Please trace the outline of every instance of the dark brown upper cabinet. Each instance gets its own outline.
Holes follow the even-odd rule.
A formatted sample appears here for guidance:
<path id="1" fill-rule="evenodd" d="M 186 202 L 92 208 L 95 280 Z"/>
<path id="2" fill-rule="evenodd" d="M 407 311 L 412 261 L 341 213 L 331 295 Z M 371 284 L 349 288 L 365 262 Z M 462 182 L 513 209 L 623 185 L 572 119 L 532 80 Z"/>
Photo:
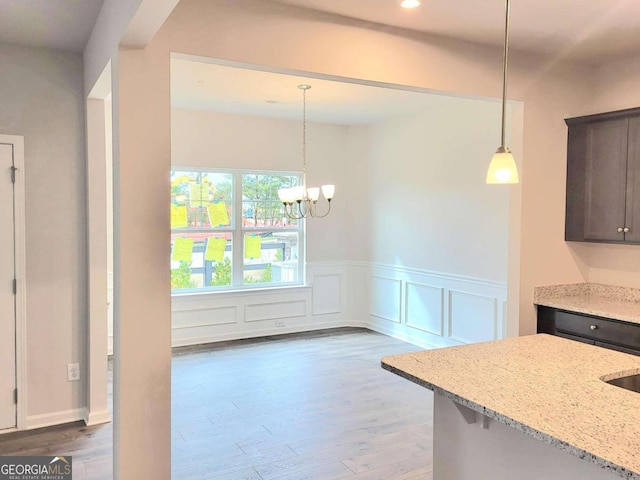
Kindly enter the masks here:
<path id="1" fill-rule="evenodd" d="M 567 182 L 566 199 L 565 240 L 570 241 L 621 243 L 640 243 L 640 108 L 567 119 L 568 131 Z"/>

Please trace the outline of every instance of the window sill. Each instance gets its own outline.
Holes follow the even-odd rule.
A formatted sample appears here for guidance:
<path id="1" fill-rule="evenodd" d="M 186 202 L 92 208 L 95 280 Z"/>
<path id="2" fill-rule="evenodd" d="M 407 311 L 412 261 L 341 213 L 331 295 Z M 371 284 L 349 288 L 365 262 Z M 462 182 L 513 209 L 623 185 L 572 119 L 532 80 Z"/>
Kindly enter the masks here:
<path id="1" fill-rule="evenodd" d="M 273 286 L 269 287 L 232 289 L 213 291 L 204 291 L 176 292 L 171 294 L 171 298 L 174 300 L 181 300 L 200 299 L 209 297 L 213 298 L 223 296 L 232 296 L 230 297 L 248 295 L 265 295 L 283 293 L 288 293 L 305 292 L 311 290 L 311 285 L 298 284 L 300 285 Z"/>

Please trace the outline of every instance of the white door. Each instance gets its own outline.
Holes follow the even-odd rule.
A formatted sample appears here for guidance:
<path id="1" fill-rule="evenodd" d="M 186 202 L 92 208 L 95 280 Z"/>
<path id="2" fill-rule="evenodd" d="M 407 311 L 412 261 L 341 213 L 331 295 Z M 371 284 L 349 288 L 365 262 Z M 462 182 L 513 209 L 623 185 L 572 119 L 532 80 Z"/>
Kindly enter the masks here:
<path id="1" fill-rule="evenodd" d="M 16 427 L 16 407 L 14 393 L 16 386 L 16 354 L 15 350 L 16 338 L 16 309 L 14 289 L 15 267 L 15 233 L 14 210 L 14 186 L 12 180 L 14 163 L 13 158 L 13 145 L 0 144 L 0 430 Z"/>

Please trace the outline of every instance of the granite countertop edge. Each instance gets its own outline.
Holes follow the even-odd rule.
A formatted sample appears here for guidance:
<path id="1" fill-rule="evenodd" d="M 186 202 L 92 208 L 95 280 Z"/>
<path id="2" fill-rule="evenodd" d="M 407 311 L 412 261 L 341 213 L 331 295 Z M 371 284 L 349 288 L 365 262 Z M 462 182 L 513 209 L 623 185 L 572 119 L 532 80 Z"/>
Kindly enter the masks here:
<path id="1" fill-rule="evenodd" d="M 597 309 L 580 306 L 572 303 L 567 303 L 567 299 L 572 297 L 559 297 L 541 300 L 538 300 L 534 303 L 539 306 L 545 306 L 571 312 L 586 314 L 624 322 L 640 324 L 640 315 L 635 317 L 601 309 Z"/>
<path id="2" fill-rule="evenodd" d="M 569 453 L 572 455 L 595 464 L 616 475 L 629 480 L 640 480 L 640 472 L 634 472 L 622 466 L 588 452 L 539 430 L 532 428 L 525 424 L 483 406 L 442 388 L 425 380 L 407 373 L 399 369 L 387 364 L 382 359 L 381 367 L 386 370 L 421 386 L 444 396 L 461 405 L 484 415 L 505 425 L 516 429 L 521 432 Z"/>
<path id="3" fill-rule="evenodd" d="M 640 289 L 595 283 L 581 283 L 577 284 L 565 284 L 534 287 L 534 305 L 544 306 L 562 310 L 596 316 L 631 323 L 640 324 Z"/>

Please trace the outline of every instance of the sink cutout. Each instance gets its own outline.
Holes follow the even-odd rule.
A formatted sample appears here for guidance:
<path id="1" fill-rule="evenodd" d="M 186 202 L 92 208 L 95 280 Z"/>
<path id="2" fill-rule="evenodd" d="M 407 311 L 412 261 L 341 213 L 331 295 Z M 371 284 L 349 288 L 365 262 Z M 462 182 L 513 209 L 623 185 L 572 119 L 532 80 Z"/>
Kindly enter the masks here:
<path id="1" fill-rule="evenodd" d="M 635 392 L 640 393 L 640 374 L 634 374 L 613 379 L 609 380 L 606 380 L 606 383 Z"/>

